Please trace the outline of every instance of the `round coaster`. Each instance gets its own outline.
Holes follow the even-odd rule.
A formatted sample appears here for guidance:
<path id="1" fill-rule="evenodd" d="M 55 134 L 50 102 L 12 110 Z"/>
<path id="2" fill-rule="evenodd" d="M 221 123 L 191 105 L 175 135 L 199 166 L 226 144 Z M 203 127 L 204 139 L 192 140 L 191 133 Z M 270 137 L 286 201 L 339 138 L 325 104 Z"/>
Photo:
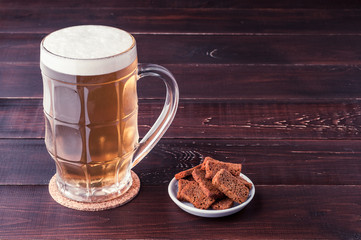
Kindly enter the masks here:
<path id="1" fill-rule="evenodd" d="M 58 189 L 56 182 L 56 174 L 52 177 L 49 183 L 49 192 L 52 198 L 58 203 L 66 207 L 77 210 L 84 211 L 100 211 L 115 208 L 123 205 L 127 203 L 133 199 L 138 193 L 140 189 L 140 180 L 135 172 L 131 171 L 131 175 L 133 181 L 131 186 L 127 192 L 117 198 L 110 200 L 102 202 L 90 203 L 84 202 L 80 202 L 67 198 L 62 195 Z"/>

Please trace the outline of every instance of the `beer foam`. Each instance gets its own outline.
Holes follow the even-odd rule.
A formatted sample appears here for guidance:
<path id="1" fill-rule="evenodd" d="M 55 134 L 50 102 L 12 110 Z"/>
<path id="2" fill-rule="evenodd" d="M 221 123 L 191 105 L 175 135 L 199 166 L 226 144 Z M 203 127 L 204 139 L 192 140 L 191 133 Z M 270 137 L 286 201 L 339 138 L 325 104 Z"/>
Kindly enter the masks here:
<path id="1" fill-rule="evenodd" d="M 136 58 L 136 48 L 134 38 L 128 33 L 122 30 L 112 27 L 97 25 L 82 25 L 61 29 L 54 32 L 45 37 L 41 44 L 40 61 L 42 64 L 55 71 L 66 74 L 86 76 L 106 74 L 120 70 L 130 65 Z"/>

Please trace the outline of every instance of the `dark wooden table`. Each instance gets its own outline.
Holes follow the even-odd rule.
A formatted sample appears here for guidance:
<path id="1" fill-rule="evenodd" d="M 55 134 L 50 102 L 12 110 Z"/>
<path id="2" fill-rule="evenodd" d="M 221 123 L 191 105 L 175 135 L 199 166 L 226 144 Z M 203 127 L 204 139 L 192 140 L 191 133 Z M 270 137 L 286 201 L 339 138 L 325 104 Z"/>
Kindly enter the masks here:
<path id="1" fill-rule="evenodd" d="M 267 0 L 217 1 L 146 0 L 141 2 L 131 0 L 115 1 L 72 0 L 50 1 L 0 0 L 0 239 L 25 238 L 38 239 L 73 238 L 79 239 L 112 238 L 171 238 L 328 239 L 361 239 L 361 4 L 358 0 L 302 1 L 281 0 L 272 2 Z M 39 43 L 46 34 L 63 27 L 80 24 L 102 24 L 122 28 L 134 34 L 137 40 L 139 60 L 163 65 L 173 72 L 179 83 L 181 98 L 177 115 L 171 127 L 157 146 L 134 170 L 140 177 L 142 186 L 139 195 L 125 206 L 101 212 L 82 212 L 65 208 L 54 202 L 49 195 L 47 185 L 55 170 L 55 165 L 44 147 L 44 123 L 42 107 L 42 84 L 39 66 Z M 173 203 L 167 193 L 168 183 L 176 172 L 199 164 L 206 155 L 217 159 L 243 163 L 245 173 L 256 185 L 256 196 L 244 210 L 232 216 L 214 219 L 200 218 L 184 212 Z M 162 107 L 165 92 L 156 78 L 139 82 L 140 109 L 139 128 L 142 136 L 154 122 Z"/>

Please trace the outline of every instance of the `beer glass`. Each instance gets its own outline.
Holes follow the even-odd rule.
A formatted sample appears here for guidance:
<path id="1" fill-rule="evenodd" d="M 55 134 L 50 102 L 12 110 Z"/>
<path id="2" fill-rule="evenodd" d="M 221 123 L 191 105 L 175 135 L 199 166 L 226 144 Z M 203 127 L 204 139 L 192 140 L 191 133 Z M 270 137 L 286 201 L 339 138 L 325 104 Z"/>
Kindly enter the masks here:
<path id="1" fill-rule="evenodd" d="M 43 81 L 43 104 L 45 119 L 45 142 L 48 152 L 55 161 L 56 167 L 56 181 L 59 191 L 65 196 L 73 200 L 84 202 L 97 202 L 109 200 L 121 195 L 129 189 L 132 183 L 131 168 L 141 161 L 160 139 L 171 124 L 176 112 L 178 104 L 178 86 L 173 76 L 168 70 L 161 66 L 153 64 L 138 64 L 137 57 L 136 42 L 132 35 L 122 30 L 112 27 L 96 25 L 83 25 L 61 29 L 48 35 L 42 40 L 40 48 L 40 65 Z M 152 127 L 142 140 L 138 143 L 138 128 L 137 124 L 138 112 L 137 81 L 147 76 L 159 77 L 164 81 L 166 88 L 166 98 L 162 112 Z"/>

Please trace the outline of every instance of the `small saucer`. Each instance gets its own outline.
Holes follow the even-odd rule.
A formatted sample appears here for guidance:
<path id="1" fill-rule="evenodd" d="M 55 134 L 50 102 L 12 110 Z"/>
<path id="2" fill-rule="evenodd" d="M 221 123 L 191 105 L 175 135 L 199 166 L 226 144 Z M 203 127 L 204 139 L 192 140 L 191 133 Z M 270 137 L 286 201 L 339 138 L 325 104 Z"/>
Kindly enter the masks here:
<path id="1" fill-rule="evenodd" d="M 255 187 L 253 183 L 248 177 L 241 173 L 240 176 L 252 184 L 252 188 L 250 190 L 249 195 L 247 199 L 244 203 L 240 204 L 238 203 L 234 203 L 234 204 L 231 208 L 223 210 L 206 210 L 195 208 L 191 203 L 179 201 L 176 196 L 177 196 L 178 188 L 178 182 L 174 177 L 172 180 L 169 184 L 168 188 L 168 192 L 170 197 L 174 202 L 176 204 L 183 210 L 191 214 L 202 217 L 207 217 L 212 218 L 228 216 L 240 211 L 241 210 L 252 200 L 255 194 Z"/>

